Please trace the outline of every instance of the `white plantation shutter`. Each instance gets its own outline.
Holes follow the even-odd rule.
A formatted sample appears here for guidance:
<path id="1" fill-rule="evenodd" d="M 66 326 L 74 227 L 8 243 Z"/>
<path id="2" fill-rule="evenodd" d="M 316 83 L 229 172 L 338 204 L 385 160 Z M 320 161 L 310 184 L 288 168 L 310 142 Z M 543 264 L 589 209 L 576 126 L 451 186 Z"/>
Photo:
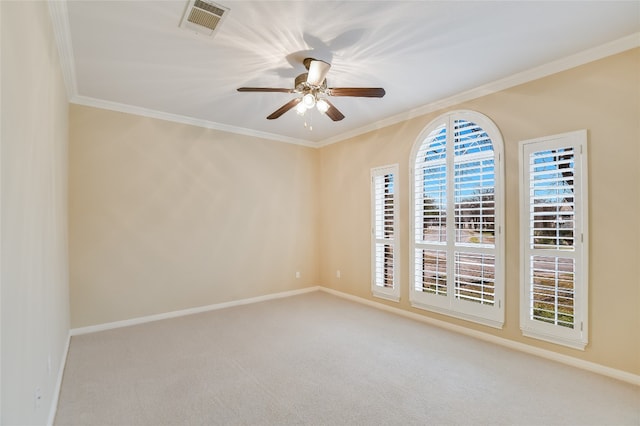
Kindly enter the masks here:
<path id="1" fill-rule="evenodd" d="M 416 268 L 415 275 L 416 279 L 415 283 L 416 291 L 431 293 L 438 296 L 447 296 L 447 250 L 432 250 L 417 248 L 415 250 L 415 262 Z"/>
<path id="2" fill-rule="evenodd" d="M 520 142 L 521 196 L 521 254 L 523 269 L 521 281 L 521 327 L 525 335 L 583 349 L 587 342 L 586 313 L 587 304 L 586 257 L 586 130 Z"/>
<path id="3" fill-rule="evenodd" d="M 495 304 L 495 257 L 491 255 L 469 252 L 470 253 L 456 252 L 455 265 L 455 294 L 456 298 L 483 304 L 491 305 Z"/>
<path id="4" fill-rule="evenodd" d="M 493 144 L 486 132 L 476 124 L 465 120 L 455 120 L 453 130 L 454 175 L 453 184 L 454 188 L 455 252 L 455 269 L 454 286 L 456 298 L 488 305 L 494 305 L 495 275 L 494 271 L 495 257 L 495 207 L 494 202 L 495 170 Z"/>
<path id="5" fill-rule="evenodd" d="M 411 302 L 414 306 L 435 311 L 500 328 L 504 322 L 503 295 L 503 237 L 501 232 L 503 217 L 500 196 L 502 192 L 502 141 L 499 131 L 487 117 L 471 111 L 457 111 L 440 117 L 432 122 L 417 141 L 412 154 L 412 210 L 413 221 Z"/>
<path id="6" fill-rule="evenodd" d="M 446 205 L 447 193 L 446 135 L 446 126 L 442 124 L 432 131 L 421 145 L 416 157 L 423 161 L 416 161 L 414 174 L 415 226 L 415 240 L 433 244 L 437 247 L 441 243 L 446 242 L 446 217 L 447 211 L 441 207 Z"/>
<path id="7" fill-rule="evenodd" d="M 416 168 L 414 172 L 414 207 L 415 213 L 414 239 L 417 243 L 414 249 L 414 285 L 418 291 L 426 292 L 441 297 L 447 295 L 447 251 L 442 249 L 446 243 L 446 221 L 447 211 L 441 207 L 446 205 L 447 194 L 446 133 L 446 128 L 445 124 L 440 124 L 429 134 L 417 153 L 417 157 L 424 160 L 416 164 Z"/>
<path id="8" fill-rule="evenodd" d="M 375 296 L 393 300 L 399 300 L 398 262 L 397 256 L 398 236 L 397 224 L 398 208 L 397 185 L 398 165 L 372 169 L 371 176 L 372 224 L 372 291 Z"/>

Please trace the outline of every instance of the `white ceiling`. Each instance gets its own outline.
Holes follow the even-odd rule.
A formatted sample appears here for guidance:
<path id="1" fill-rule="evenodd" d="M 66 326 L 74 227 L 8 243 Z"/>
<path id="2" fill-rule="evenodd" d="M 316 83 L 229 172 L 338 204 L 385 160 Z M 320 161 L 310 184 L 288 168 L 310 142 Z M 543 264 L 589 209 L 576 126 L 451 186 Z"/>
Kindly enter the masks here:
<path id="1" fill-rule="evenodd" d="M 63 67 L 72 102 L 109 108 L 308 145 L 323 144 L 397 121 L 464 94 L 474 95 L 543 75 L 547 70 L 562 69 L 590 58 L 640 45 L 640 2 L 532 1 L 254 1 L 216 0 L 231 10 L 213 39 L 178 27 L 188 0 L 130 1 L 51 1 L 54 29 L 63 54 Z M 265 117 L 294 97 L 285 93 L 240 93 L 235 90 L 242 86 L 293 87 L 293 77 L 305 71 L 301 60 L 309 56 L 332 63 L 327 79 L 330 87 L 384 87 L 387 95 L 382 99 L 335 97 L 330 100 L 347 118 L 337 123 L 316 111 L 307 119 L 314 129 L 305 128 L 304 119 L 291 110 L 275 121 Z"/>

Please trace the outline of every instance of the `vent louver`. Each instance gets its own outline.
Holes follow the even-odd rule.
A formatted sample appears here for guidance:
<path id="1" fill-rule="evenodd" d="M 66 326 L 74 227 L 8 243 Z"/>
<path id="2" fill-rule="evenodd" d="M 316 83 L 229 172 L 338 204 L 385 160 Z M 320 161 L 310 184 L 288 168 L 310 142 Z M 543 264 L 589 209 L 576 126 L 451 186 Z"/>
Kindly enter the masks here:
<path id="1" fill-rule="evenodd" d="M 197 0 L 190 0 L 180 25 L 180 27 L 192 30 L 198 33 L 213 36 L 217 31 L 228 13 L 230 9 L 215 3 L 209 1 Z"/>

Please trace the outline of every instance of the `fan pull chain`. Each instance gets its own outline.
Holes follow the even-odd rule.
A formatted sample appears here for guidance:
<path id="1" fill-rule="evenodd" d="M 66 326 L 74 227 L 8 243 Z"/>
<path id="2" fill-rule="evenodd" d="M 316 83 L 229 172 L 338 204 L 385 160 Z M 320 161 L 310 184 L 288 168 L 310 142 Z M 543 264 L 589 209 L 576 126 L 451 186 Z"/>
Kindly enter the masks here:
<path id="1" fill-rule="evenodd" d="M 308 129 L 309 131 L 313 131 L 313 127 L 312 123 L 313 119 L 313 114 L 309 113 L 311 114 L 307 114 L 303 115 L 304 123 L 304 127 Z M 307 117 L 309 117 L 308 123 L 307 121 Z"/>

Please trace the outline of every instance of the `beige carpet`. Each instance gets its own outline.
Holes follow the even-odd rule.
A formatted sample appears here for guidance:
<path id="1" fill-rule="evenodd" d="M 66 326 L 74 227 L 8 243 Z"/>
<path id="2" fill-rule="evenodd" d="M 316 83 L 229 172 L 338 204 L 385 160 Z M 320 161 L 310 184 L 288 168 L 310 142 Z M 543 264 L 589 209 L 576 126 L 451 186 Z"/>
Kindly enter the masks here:
<path id="1" fill-rule="evenodd" d="M 309 294 L 75 337 L 71 341 L 55 425 L 441 425 L 640 425 L 640 388 L 624 383 L 472 339 L 317 291 Z"/>

